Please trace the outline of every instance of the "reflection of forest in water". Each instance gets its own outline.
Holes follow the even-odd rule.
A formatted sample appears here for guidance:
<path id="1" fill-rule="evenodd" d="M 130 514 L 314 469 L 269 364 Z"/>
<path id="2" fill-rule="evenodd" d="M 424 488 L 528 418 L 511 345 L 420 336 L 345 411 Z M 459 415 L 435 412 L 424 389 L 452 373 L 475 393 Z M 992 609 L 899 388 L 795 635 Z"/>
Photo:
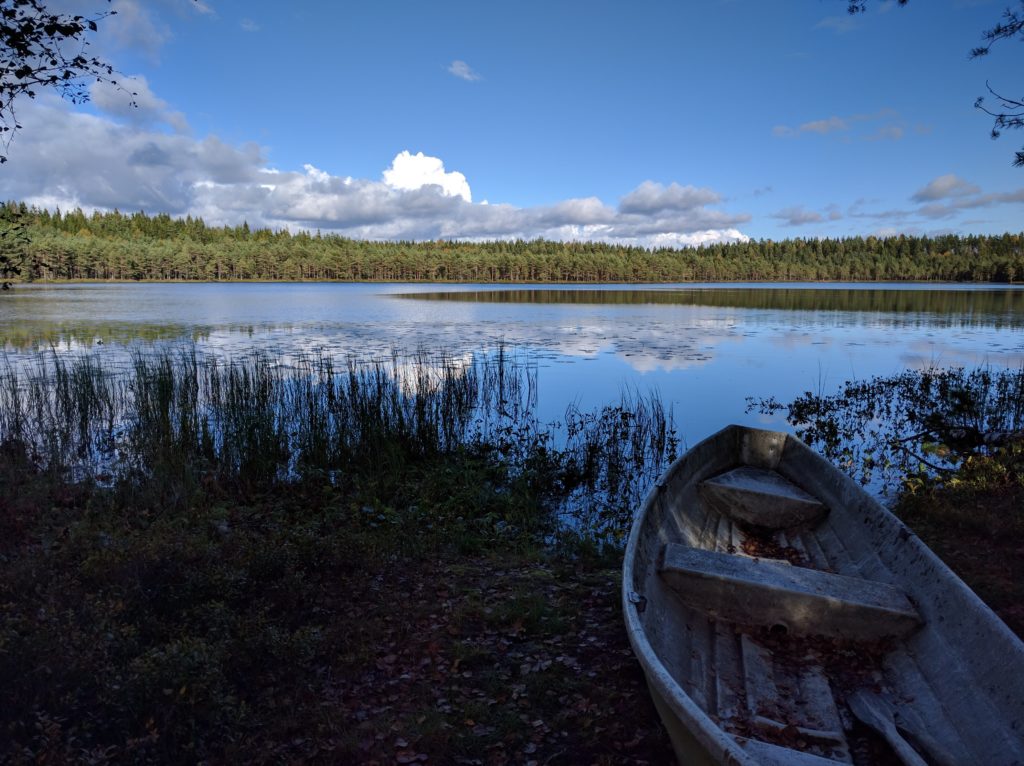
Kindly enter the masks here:
<path id="1" fill-rule="evenodd" d="M 738 289 L 731 288 L 685 289 L 518 289 L 407 293 L 396 296 L 407 299 L 512 304 L 670 305 L 793 311 L 807 311 L 929 314 L 928 321 L 939 326 L 981 325 L 999 327 L 1024 327 L 1024 290 L 935 290 L 931 289 L 911 290 L 774 288 Z"/>
<path id="2" fill-rule="evenodd" d="M 198 343 L 230 353 L 263 347 L 287 354 L 298 348 L 367 349 L 382 353 L 391 348 L 445 347 L 463 350 L 507 342 L 564 353 L 588 355 L 613 347 L 624 354 L 691 359 L 714 338 L 737 337 L 761 331 L 814 332 L 833 339 L 855 328 L 1008 332 L 1002 338 L 958 340 L 991 351 L 994 343 L 1017 347 L 1021 338 L 1012 332 L 1024 326 L 1024 290 L 1003 288 L 953 289 L 831 286 L 825 287 L 674 286 L 635 288 L 495 288 L 487 286 L 453 287 L 444 291 L 417 286 L 403 293 L 380 285 L 301 285 L 148 285 L 136 287 L 96 285 L 26 288 L 0 302 L 0 349 L 16 352 L 55 349 L 78 350 L 103 345 Z M 941 342 L 954 342 L 950 332 Z"/>
<path id="3" fill-rule="evenodd" d="M 38 321 L 20 321 L 15 324 L 0 325 L 0 347 L 20 351 L 26 351 L 65 346 L 89 347 L 98 344 L 127 344 L 138 341 L 152 343 L 156 342 L 189 340 L 197 342 L 207 340 L 210 332 L 209 327 L 190 327 L 179 324 L 164 324 L 133 322 L 95 322 L 70 320 L 58 322 Z"/>

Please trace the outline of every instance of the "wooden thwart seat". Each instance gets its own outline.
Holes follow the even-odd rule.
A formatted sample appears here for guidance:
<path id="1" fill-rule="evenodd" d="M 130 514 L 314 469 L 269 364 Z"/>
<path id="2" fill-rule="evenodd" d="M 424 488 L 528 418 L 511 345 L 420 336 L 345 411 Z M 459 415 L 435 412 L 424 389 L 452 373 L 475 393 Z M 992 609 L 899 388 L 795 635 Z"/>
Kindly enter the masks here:
<path id="1" fill-rule="evenodd" d="M 817 521 L 827 513 L 827 507 L 817 499 L 774 471 L 748 466 L 742 466 L 701 482 L 699 489 L 702 499 L 717 511 L 744 525 L 770 529 L 779 529 Z"/>
<path id="2" fill-rule="evenodd" d="M 715 618 L 746 625 L 783 626 L 790 634 L 821 635 L 863 640 L 872 640 L 909 634 L 921 624 L 919 615 L 902 590 L 890 584 L 799 567 L 781 561 L 755 558 L 694 548 L 669 542 L 664 549 L 659 571 L 661 577 L 687 606 L 702 611 Z"/>

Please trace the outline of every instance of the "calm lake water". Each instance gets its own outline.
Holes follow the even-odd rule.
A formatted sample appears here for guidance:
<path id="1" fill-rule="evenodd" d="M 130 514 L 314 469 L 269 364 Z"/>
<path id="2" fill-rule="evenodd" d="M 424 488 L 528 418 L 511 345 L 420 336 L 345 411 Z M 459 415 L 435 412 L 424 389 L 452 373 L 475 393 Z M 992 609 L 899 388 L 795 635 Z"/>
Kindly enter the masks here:
<path id="1" fill-rule="evenodd" d="M 934 365 L 1017 367 L 1024 365 L 1024 289 L 1010 287 L 861 284 L 702 284 L 600 287 L 370 284 L 88 284 L 18 287 L 0 297 L 0 332 L 9 362 L 18 363 L 42 350 L 124 359 L 128 349 L 158 349 L 191 340 L 205 353 L 239 355 L 258 349 L 288 357 L 313 351 L 362 357 L 438 349 L 460 357 L 492 353 L 501 343 L 511 346 L 537 368 L 540 416 L 545 420 L 560 420 L 569 402 L 588 409 L 615 401 L 626 387 L 658 391 L 673 408 L 680 433 L 689 445 L 730 422 L 779 426 L 783 423 L 745 412 L 747 396 L 775 396 L 785 401 L 806 390 L 830 392 L 846 380 Z"/>

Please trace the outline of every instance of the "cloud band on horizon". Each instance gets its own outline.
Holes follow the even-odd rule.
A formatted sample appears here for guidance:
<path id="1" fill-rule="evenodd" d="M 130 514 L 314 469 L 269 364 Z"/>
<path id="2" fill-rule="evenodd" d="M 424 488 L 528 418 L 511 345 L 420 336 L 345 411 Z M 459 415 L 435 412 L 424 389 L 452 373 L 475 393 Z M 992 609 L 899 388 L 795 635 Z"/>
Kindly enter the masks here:
<path id="1" fill-rule="evenodd" d="M 181 119 L 156 100 L 146 115 L 153 120 L 120 123 L 103 115 L 79 113 L 56 99 L 27 104 L 20 115 L 26 127 L 13 147 L 0 186 L 5 197 L 44 207 L 79 207 L 90 210 L 142 210 L 200 217 L 212 225 L 238 225 L 244 220 L 255 226 L 328 231 L 359 239 L 535 239 L 598 241 L 646 247 L 677 247 L 749 239 L 738 227 L 752 219 L 748 213 L 731 213 L 709 207 L 721 203 L 721 195 L 709 189 L 645 181 L 613 207 L 594 197 L 568 199 L 549 205 L 528 207 L 473 202 L 469 182 L 461 172 L 446 170 L 441 159 L 401 150 L 378 180 L 336 176 L 307 163 L 301 171 L 271 169 L 257 144 L 230 145 L 213 136 L 198 139 L 183 132 Z M 121 117 L 104 99 L 95 99 L 95 105 Z"/>

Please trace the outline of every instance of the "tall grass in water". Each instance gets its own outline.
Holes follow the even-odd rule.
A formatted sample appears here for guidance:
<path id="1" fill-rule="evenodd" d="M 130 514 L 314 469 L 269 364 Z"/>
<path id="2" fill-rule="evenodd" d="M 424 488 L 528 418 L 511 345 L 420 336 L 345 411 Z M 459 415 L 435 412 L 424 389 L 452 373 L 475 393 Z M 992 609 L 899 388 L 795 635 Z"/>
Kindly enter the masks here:
<path id="1" fill-rule="evenodd" d="M 602 539 L 612 538 L 623 541 L 633 515 L 640 505 L 652 482 L 676 456 L 679 443 L 671 410 L 666 411 L 659 397 L 653 393 L 645 397 L 635 390 L 626 389 L 617 404 L 605 406 L 595 413 L 583 412 L 573 406 L 567 412 L 565 466 L 578 478 L 567 503 L 583 528 Z"/>
<path id="2" fill-rule="evenodd" d="M 59 473 L 75 469 L 80 476 L 83 469 L 103 464 L 103 457 L 112 451 L 111 438 L 121 413 L 119 383 L 94 357 L 80 357 L 71 364 L 55 354 L 41 354 L 31 364 L 17 369 L 9 365 L 0 370 L 0 444 L 23 453 L 37 466 Z"/>
<path id="3" fill-rule="evenodd" d="M 126 367 L 113 367 L 97 356 L 42 355 L 32 364 L 0 369 L 0 443 L 27 456 L 34 465 L 63 477 L 159 487 L 163 502 L 184 502 L 198 487 L 212 485 L 246 492 L 316 476 L 341 484 L 354 474 L 376 476 L 381 483 L 405 468 L 461 452 L 492 462 L 512 492 L 520 488 L 538 501 L 537 515 L 569 515 L 606 533 L 621 532 L 644 490 L 674 454 L 676 443 L 672 421 L 657 398 L 625 393 L 621 401 L 592 414 L 569 409 L 564 430 L 538 424 L 536 369 L 524 358 L 502 347 L 492 354 L 458 356 L 424 353 L 373 360 L 334 359 L 322 353 L 287 359 L 257 353 L 233 360 L 200 355 L 194 346 L 153 355 L 136 354 Z"/>

